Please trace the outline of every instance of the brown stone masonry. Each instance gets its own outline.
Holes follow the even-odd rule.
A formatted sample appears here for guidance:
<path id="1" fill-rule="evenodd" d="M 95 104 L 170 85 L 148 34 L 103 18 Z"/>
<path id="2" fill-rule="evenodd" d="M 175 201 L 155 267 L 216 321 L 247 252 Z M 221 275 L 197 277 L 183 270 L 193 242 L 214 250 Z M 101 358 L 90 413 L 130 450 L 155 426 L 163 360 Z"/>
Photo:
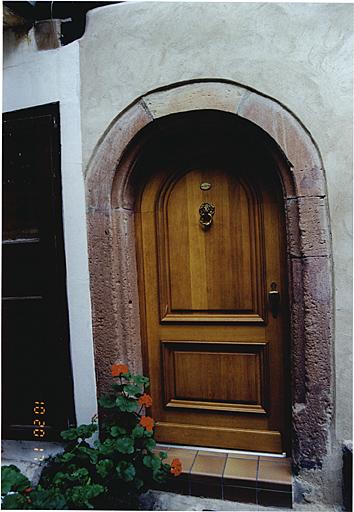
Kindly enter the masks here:
<path id="1" fill-rule="evenodd" d="M 255 124 L 265 132 L 265 137 L 271 138 L 278 146 L 279 175 L 283 188 L 286 216 L 288 243 L 289 292 L 291 310 L 293 407 L 293 460 L 298 468 L 320 468 L 327 452 L 333 411 L 333 370 L 332 323 L 333 309 L 331 243 L 325 177 L 319 153 L 313 140 L 298 120 L 282 106 L 273 100 L 229 82 L 200 81 L 153 92 L 138 100 L 114 120 L 97 146 L 88 166 L 86 179 L 90 269 L 95 353 L 98 393 L 102 393 L 110 365 L 117 360 L 125 361 L 135 371 L 142 371 L 142 357 L 135 248 L 134 215 L 134 181 L 133 164 L 138 155 L 139 147 L 131 141 L 150 123 L 169 114 L 204 109 L 209 109 L 230 112 Z"/>

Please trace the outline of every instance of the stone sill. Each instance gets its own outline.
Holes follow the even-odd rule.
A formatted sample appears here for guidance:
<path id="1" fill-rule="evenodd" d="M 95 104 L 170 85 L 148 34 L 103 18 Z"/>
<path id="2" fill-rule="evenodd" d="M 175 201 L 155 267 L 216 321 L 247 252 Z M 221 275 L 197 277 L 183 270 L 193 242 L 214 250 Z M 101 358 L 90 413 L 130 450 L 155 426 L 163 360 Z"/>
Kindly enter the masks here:
<path id="1" fill-rule="evenodd" d="M 30 479 L 32 483 L 36 484 L 41 474 L 43 463 L 42 465 L 43 460 L 64 450 L 64 443 L 54 442 L 21 441 L 21 440 L 2 440 L 2 456 L 1 465 L 15 465 Z"/>

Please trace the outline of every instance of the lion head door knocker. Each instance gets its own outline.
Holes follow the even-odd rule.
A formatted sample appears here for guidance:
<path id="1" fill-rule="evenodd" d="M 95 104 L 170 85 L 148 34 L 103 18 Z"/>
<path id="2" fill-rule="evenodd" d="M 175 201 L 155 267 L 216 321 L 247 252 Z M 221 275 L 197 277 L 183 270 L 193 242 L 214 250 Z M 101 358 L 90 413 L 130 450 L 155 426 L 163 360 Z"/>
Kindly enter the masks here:
<path id="1" fill-rule="evenodd" d="M 205 230 L 209 229 L 213 221 L 213 217 L 215 212 L 215 206 L 212 204 L 205 202 L 207 203 L 202 203 L 199 209 L 200 218 L 199 222 L 203 229 Z"/>

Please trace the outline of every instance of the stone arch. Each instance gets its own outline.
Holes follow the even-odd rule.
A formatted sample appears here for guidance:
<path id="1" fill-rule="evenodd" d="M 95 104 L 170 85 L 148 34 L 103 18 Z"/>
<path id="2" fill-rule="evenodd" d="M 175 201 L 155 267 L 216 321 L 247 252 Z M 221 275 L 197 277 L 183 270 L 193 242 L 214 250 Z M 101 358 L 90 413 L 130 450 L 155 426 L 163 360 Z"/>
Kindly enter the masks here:
<path id="1" fill-rule="evenodd" d="M 292 349 L 292 399 L 293 459 L 298 468 L 308 469 L 321 467 L 327 451 L 333 412 L 333 356 L 332 351 L 333 309 L 331 242 L 325 176 L 319 152 L 309 133 L 295 116 L 277 102 L 245 87 L 226 81 L 196 81 L 192 83 L 179 84 L 144 95 L 114 119 L 96 148 L 88 166 L 86 181 L 89 248 L 94 341 L 98 390 L 102 391 L 111 364 L 119 359 L 127 363 L 136 371 L 142 370 L 134 225 L 134 188 L 132 184 L 132 166 L 138 155 L 138 146 L 131 143 L 144 127 L 165 116 L 190 111 L 212 109 L 231 113 L 247 120 L 259 127 L 274 141 L 282 154 L 279 172 L 283 190 L 286 219 Z"/>

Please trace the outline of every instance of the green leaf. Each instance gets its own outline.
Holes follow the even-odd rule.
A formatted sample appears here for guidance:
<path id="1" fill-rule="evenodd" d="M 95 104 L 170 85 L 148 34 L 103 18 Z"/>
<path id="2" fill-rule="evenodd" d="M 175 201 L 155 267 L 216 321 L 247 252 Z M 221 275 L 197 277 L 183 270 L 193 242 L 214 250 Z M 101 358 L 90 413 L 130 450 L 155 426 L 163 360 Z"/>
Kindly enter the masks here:
<path id="1" fill-rule="evenodd" d="M 30 508 L 27 499 L 22 494 L 16 493 L 14 494 L 10 494 L 4 497 L 1 504 L 1 508 L 4 509 L 8 509 L 17 510 Z"/>
<path id="2" fill-rule="evenodd" d="M 96 464 L 98 459 L 99 453 L 97 453 L 97 450 L 83 446 L 79 446 L 77 450 L 80 453 L 78 454 L 83 454 L 89 457 L 90 461 L 92 464 Z"/>
<path id="3" fill-rule="evenodd" d="M 80 481 L 84 482 L 88 479 L 89 475 L 89 473 L 87 469 L 85 468 L 79 468 L 70 475 L 68 475 L 69 479 L 73 481 L 77 480 Z"/>
<path id="4" fill-rule="evenodd" d="M 126 437 L 125 437 L 118 439 L 116 442 L 116 446 L 117 450 L 121 453 L 128 454 L 130 454 L 134 452 L 134 441 L 130 438 Z"/>
<path id="5" fill-rule="evenodd" d="M 144 388 L 147 388 L 149 385 L 149 378 L 145 377 L 141 375 L 133 375 L 132 377 L 131 375 L 131 379 L 136 385 L 140 386 L 144 386 Z"/>
<path id="6" fill-rule="evenodd" d="M 143 464 L 147 467 L 153 470 L 155 470 L 160 469 L 161 465 L 161 461 L 160 458 L 154 455 L 145 455 L 143 459 Z"/>
<path id="7" fill-rule="evenodd" d="M 97 465 L 96 466 L 97 473 L 103 478 L 106 478 L 113 467 L 113 462 L 109 459 L 106 459 L 99 461 Z"/>
<path id="8" fill-rule="evenodd" d="M 136 473 L 135 466 L 131 463 L 126 461 L 122 461 L 117 465 L 116 470 L 119 477 L 120 478 L 127 482 L 133 481 L 135 477 Z"/>
<path id="9" fill-rule="evenodd" d="M 145 440 L 144 446 L 147 450 L 151 451 L 152 450 L 156 447 L 156 443 L 153 438 L 149 438 Z M 166 456 L 167 458 L 167 455 Z"/>
<path id="10" fill-rule="evenodd" d="M 124 471 L 124 480 L 127 481 L 133 481 L 136 473 L 136 471 L 133 465 L 134 464 L 129 464 L 127 468 Z"/>
<path id="11" fill-rule="evenodd" d="M 144 437 L 145 433 L 145 429 L 141 426 L 140 425 L 136 425 L 132 431 L 131 434 L 134 439 L 138 439 Z"/>
<path id="12" fill-rule="evenodd" d="M 126 434 L 126 430 L 123 428 L 115 425 L 110 428 L 110 433 L 112 436 L 113 437 L 118 437 L 118 436 Z"/>
<path id="13" fill-rule="evenodd" d="M 116 403 L 115 397 L 114 396 L 104 395 L 98 401 L 99 404 L 104 408 L 111 408 L 115 407 Z"/>
<path id="14" fill-rule="evenodd" d="M 163 463 L 161 459 L 161 467 L 158 469 L 154 469 L 153 472 L 153 478 L 156 482 L 161 483 L 165 482 L 170 474 L 170 469 L 172 467 L 168 464 Z M 162 453 L 164 452 L 160 452 L 160 454 Z"/>
<path id="15" fill-rule="evenodd" d="M 111 455 L 115 452 L 116 448 L 116 441 L 113 439 L 107 439 L 100 445 L 99 450 L 100 454 L 107 456 L 107 455 Z"/>
<path id="16" fill-rule="evenodd" d="M 122 396 L 118 396 L 116 399 L 116 404 L 119 409 L 123 412 L 133 412 L 136 410 L 137 406 L 137 402 L 134 400 L 132 400 Z"/>
<path id="17" fill-rule="evenodd" d="M 114 382 L 111 386 L 114 391 L 121 392 L 123 389 L 123 385 L 121 384 L 117 384 L 119 383 Z"/>
<path id="18" fill-rule="evenodd" d="M 86 484 L 90 476 L 88 470 L 85 468 L 80 468 L 74 471 L 64 472 L 60 471 L 55 474 L 52 481 L 54 485 L 60 486 L 62 485 L 66 485 L 67 482 L 73 482 Z"/>
<path id="19" fill-rule="evenodd" d="M 77 430 L 78 430 L 79 437 L 83 439 L 87 439 L 91 437 L 98 429 L 98 428 L 97 424 L 92 424 L 94 423 L 87 425 L 80 425 Z"/>
<path id="20" fill-rule="evenodd" d="M 140 490 L 142 488 L 144 484 L 143 480 L 139 479 L 140 478 L 135 478 L 134 482 L 133 483 L 134 487 L 138 490 Z"/>
<path id="21" fill-rule="evenodd" d="M 75 454 L 71 453 L 67 452 L 69 453 L 63 453 L 60 458 L 64 463 L 69 462 L 75 458 Z"/>
<path id="22" fill-rule="evenodd" d="M 104 492 L 105 488 L 101 485 L 97 484 L 90 484 L 92 485 L 79 486 L 75 486 L 67 490 L 66 495 L 68 500 L 77 508 L 87 508 L 92 509 L 94 508 L 90 501 Z"/>
<path id="23" fill-rule="evenodd" d="M 31 508 L 35 510 L 64 510 L 68 509 L 65 497 L 59 490 L 55 489 L 44 489 L 39 486 L 30 494 L 31 504 Z"/>
<path id="24" fill-rule="evenodd" d="M 170 464 L 162 462 L 161 469 L 167 474 L 165 475 L 169 475 L 170 474 L 170 470 L 171 468 Z"/>
<path id="25" fill-rule="evenodd" d="M 63 439 L 68 441 L 82 439 L 86 439 L 92 437 L 93 433 L 97 431 L 98 427 L 96 424 L 91 424 L 87 425 L 80 425 L 79 427 L 75 428 L 71 428 L 67 430 L 61 432 L 61 434 L 60 434 Z"/>
<path id="26" fill-rule="evenodd" d="M 128 384 L 124 386 L 124 390 L 128 395 L 132 395 L 134 396 L 138 394 L 141 394 L 141 385 L 132 384 Z"/>
<path id="27" fill-rule="evenodd" d="M 77 440 L 79 436 L 78 435 L 77 430 L 76 428 L 72 428 L 61 432 L 60 434 L 63 439 L 68 441 L 73 440 Z"/>
<path id="28" fill-rule="evenodd" d="M 53 481 L 52 481 L 54 485 L 60 485 L 66 481 L 68 479 L 66 474 L 60 471 L 53 476 Z"/>
<path id="29" fill-rule="evenodd" d="M 165 482 L 167 478 L 167 474 L 165 471 L 161 470 L 155 470 L 157 471 L 153 471 L 153 478 L 156 482 L 161 483 Z"/>
<path id="30" fill-rule="evenodd" d="M 20 470 L 14 465 L 7 466 L 2 466 L 1 471 L 1 494 L 4 495 L 11 491 L 22 491 L 28 487 L 30 487 L 30 482 L 28 478 L 22 474 Z"/>

